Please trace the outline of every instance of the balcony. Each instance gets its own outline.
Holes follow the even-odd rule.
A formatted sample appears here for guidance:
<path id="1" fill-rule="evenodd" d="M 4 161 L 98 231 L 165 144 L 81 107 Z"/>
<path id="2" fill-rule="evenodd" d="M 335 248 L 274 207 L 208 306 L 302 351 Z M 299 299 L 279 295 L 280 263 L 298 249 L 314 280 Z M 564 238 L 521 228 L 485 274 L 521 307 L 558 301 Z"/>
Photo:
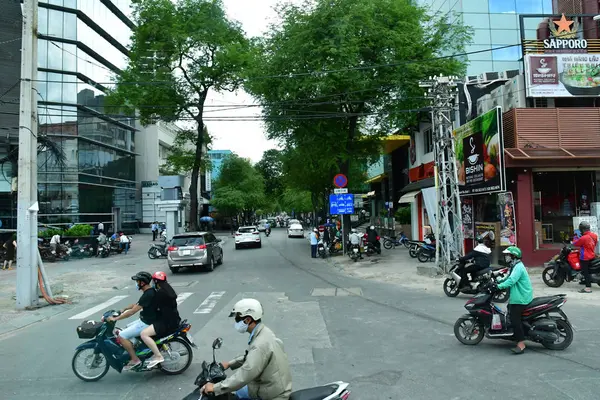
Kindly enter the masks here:
<path id="1" fill-rule="evenodd" d="M 556 166 L 556 160 L 565 166 L 595 166 L 600 165 L 600 108 L 519 108 L 511 110 L 503 114 L 504 142 L 507 166 L 547 166 L 542 164 L 546 163 L 550 166 Z"/>

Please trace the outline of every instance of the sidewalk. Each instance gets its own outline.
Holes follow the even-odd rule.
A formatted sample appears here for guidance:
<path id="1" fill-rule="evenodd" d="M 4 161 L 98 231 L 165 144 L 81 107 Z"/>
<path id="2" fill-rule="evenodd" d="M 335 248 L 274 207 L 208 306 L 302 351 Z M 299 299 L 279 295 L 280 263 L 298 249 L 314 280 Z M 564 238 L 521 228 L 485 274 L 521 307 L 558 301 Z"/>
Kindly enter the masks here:
<path id="1" fill-rule="evenodd" d="M 326 260 L 341 272 L 356 278 L 376 280 L 426 292 L 443 293 L 443 283 L 446 278 L 445 276 L 431 277 L 417 274 L 417 266 L 433 266 L 433 262 L 429 263 L 422 263 L 410 257 L 406 248 L 397 247 L 396 249 L 388 250 L 382 249 L 382 254 L 369 257 L 365 256 L 363 260 L 354 263 L 349 257 L 340 255 L 331 257 Z M 565 283 L 561 288 L 550 288 L 543 283 L 541 275 L 543 268 L 528 268 L 534 291 L 534 296 L 538 297 L 566 293 L 569 300 L 578 304 L 582 304 L 600 306 L 600 288 L 597 284 L 592 286 L 593 294 L 578 293 L 582 286 L 577 283 Z"/>

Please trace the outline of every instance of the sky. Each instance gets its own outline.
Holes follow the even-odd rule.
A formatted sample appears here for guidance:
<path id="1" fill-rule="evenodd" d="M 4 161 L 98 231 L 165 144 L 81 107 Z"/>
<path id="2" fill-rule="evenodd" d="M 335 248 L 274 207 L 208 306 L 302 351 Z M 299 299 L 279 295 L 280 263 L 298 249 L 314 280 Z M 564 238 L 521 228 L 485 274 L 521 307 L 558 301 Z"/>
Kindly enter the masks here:
<path id="1" fill-rule="evenodd" d="M 212 149 L 217 150 L 230 150 L 242 157 L 249 158 L 254 162 L 258 162 L 261 158 L 264 151 L 273 148 L 278 148 L 278 143 L 267 139 L 263 123 L 259 121 L 244 122 L 230 121 L 206 121 L 206 125 L 213 138 Z M 276 21 L 276 14 L 272 8 L 277 4 L 278 0 L 224 0 L 227 13 L 230 18 L 239 21 L 249 37 L 258 36 L 268 29 L 268 24 Z M 220 94 L 213 91 L 209 94 L 206 105 L 255 104 L 256 102 L 252 97 L 243 91 L 232 93 L 227 92 Z M 260 115 L 260 107 L 235 110 L 212 111 L 208 114 L 212 117 L 251 116 Z"/>

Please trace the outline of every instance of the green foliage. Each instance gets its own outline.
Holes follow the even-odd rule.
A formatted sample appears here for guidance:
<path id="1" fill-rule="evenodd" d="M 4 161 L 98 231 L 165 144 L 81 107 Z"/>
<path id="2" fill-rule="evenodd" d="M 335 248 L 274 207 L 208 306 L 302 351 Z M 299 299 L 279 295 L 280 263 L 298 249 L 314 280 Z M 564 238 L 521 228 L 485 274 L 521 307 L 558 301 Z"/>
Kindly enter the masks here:
<path id="1" fill-rule="evenodd" d="M 271 149 L 264 152 L 262 158 L 255 166 L 255 167 L 263 177 L 265 184 L 265 193 L 271 200 L 281 195 L 284 187 L 283 182 L 283 157 L 281 151 L 275 149 Z"/>
<path id="2" fill-rule="evenodd" d="M 224 160 L 221 169 L 219 178 L 214 184 L 215 188 L 212 203 L 221 213 L 225 213 L 231 215 L 242 212 L 249 215 L 265 204 L 264 187 L 264 180 L 262 176 L 252 165 L 248 159 L 241 158 L 236 155 L 232 155 Z"/>
<path id="3" fill-rule="evenodd" d="M 129 65 L 116 79 L 117 86 L 107 101 L 107 107 L 133 115 L 137 109 L 142 125 L 152 124 L 158 120 L 173 121 L 187 119 L 195 122 L 195 135 L 190 135 L 188 140 L 195 148 L 191 151 L 182 149 L 174 152 L 168 168 L 179 171 L 187 170 L 191 163 L 190 208 L 190 229 L 197 229 L 199 172 L 204 165 L 202 161 L 202 148 L 205 143 L 203 116 L 204 106 L 209 90 L 222 91 L 234 91 L 241 85 L 241 72 L 247 63 L 248 43 L 239 24 L 228 20 L 221 0 L 136 0 L 133 4 L 133 18 L 137 25 L 132 36 Z"/>
<path id="4" fill-rule="evenodd" d="M 176 135 L 173 145 L 168 151 L 167 162 L 160 169 L 161 175 L 188 175 L 193 169 L 196 159 L 194 142 L 197 134 L 195 131 L 183 130 Z M 200 170 L 205 172 L 211 170 L 211 160 L 207 157 L 201 159 L 201 163 Z M 206 145 L 212 143 L 212 139 L 208 132 L 207 127 L 204 125 L 204 136 L 203 143 Z"/>
<path id="5" fill-rule="evenodd" d="M 64 236 L 90 236 L 94 228 L 90 225 L 84 224 L 77 224 L 79 225 L 75 225 L 66 231 L 64 232 Z"/>
<path id="6" fill-rule="evenodd" d="M 395 213 L 395 220 L 399 223 L 403 225 L 407 225 L 411 224 L 411 207 L 410 206 L 406 207 L 399 207 Z"/>
<path id="7" fill-rule="evenodd" d="M 289 213 L 293 211 L 297 213 L 304 213 L 311 212 L 313 209 L 312 199 L 311 196 L 311 192 L 305 190 L 301 190 L 293 189 L 288 188 L 283 192 L 281 200 L 282 205 L 283 209 Z"/>
<path id="8" fill-rule="evenodd" d="M 43 238 L 50 238 L 55 235 L 57 234 L 62 236 L 64 233 L 65 232 L 61 229 L 50 228 L 43 231 L 39 231 L 38 233 L 38 237 Z"/>

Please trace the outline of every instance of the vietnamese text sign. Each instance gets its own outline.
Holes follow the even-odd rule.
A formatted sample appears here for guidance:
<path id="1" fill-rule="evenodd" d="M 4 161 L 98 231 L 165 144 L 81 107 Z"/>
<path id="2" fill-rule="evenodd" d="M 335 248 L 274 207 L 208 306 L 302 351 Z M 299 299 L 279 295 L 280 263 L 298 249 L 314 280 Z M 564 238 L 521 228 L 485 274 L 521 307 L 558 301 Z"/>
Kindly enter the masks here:
<path id="1" fill-rule="evenodd" d="M 600 54 L 585 54 L 569 53 L 567 54 L 538 54 L 525 56 L 525 73 L 527 85 L 527 97 L 579 97 L 584 96 L 595 97 L 600 96 Z"/>
<path id="2" fill-rule="evenodd" d="M 340 194 L 338 195 L 334 194 L 329 196 L 329 202 L 330 214 L 335 215 L 354 214 L 354 194 Z"/>
<path id="3" fill-rule="evenodd" d="M 461 126 L 454 131 L 456 158 L 460 195 L 472 195 L 504 191 L 505 187 L 502 124 L 502 109 L 498 107 Z"/>

